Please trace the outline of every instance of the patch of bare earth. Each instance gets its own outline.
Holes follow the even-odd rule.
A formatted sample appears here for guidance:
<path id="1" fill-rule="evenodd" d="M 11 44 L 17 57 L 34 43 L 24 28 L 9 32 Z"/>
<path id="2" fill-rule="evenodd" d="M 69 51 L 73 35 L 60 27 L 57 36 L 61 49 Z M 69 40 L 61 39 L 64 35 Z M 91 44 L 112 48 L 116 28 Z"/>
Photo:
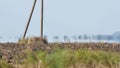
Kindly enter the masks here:
<path id="1" fill-rule="evenodd" d="M 46 41 L 42 41 L 42 42 L 38 39 L 31 39 L 26 41 L 28 42 L 26 43 L 27 42 L 23 43 L 0 43 L 0 57 L 1 59 L 5 59 L 8 63 L 13 64 L 15 64 L 15 59 L 14 61 L 15 56 L 22 54 L 25 54 L 27 51 L 31 51 L 32 52 L 40 50 L 45 51 L 48 53 L 54 52 L 53 51 L 56 46 L 57 46 L 61 48 L 70 48 L 76 50 L 80 49 L 81 48 L 86 48 L 90 50 L 100 50 L 107 51 L 118 52 L 119 54 L 120 50 L 120 43 L 105 43 L 101 42 L 97 43 L 91 43 L 93 42 L 89 43 L 49 43 Z M 77 68 L 89 68 L 87 67 L 83 64 L 76 64 L 75 66 L 77 66 Z M 98 66 L 94 66 L 93 68 L 107 68 L 105 67 L 104 66 L 99 64 Z M 74 68 L 74 66 L 72 66 L 69 68 Z"/>

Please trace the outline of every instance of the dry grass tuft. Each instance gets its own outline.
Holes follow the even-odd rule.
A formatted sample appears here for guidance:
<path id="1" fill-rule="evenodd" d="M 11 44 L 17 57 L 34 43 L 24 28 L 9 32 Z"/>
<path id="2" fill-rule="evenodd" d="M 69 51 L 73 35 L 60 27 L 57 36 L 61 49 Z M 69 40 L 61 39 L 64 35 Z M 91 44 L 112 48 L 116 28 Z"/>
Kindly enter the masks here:
<path id="1" fill-rule="evenodd" d="M 48 43 L 47 39 L 38 37 L 30 37 L 32 38 L 21 39 L 17 42 L 20 44 L 37 44 L 35 43 L 40 44 L 42 43 L 43 44 L 48 44 Z"/>

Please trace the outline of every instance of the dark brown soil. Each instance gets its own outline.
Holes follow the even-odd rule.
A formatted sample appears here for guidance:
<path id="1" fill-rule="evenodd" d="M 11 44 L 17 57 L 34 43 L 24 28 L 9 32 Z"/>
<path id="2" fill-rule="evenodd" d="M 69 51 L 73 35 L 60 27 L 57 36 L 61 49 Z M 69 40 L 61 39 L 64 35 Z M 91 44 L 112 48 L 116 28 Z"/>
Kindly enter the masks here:
<path id="1" fill-rule="evenodd" d="M 116 52 L 120 52 L 120 43 L 106 43 L 100 42 L 98 43 L 46 43 L 48 44 L 40 43 L 26 44 L 11 43 L 0 43 L 0 57 L 1 59 L 5 59 L 10 63 L 11 63 L 13 58 L 17 55 L 21 54 L 25 54 L 25 53 L 27 50 L 32 52 L 35 51 L 40 50 L 45 51 L 49 53 L 53 52 L 53 50 L 57 47 L 55 46 L 62 48 L 62 49 L 66 48 L 70 48 L 76 50 L 82 48 L 84 48 L 92 50 L 98 50 L 109 51 Z"/>

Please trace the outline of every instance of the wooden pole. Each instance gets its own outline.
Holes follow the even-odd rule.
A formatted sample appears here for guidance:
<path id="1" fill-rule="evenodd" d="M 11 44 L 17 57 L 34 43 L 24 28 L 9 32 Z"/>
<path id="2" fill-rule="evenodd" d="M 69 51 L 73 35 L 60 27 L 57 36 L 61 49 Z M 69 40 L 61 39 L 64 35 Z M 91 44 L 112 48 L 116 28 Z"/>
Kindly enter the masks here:
<path id="1" fill-rule="evenodd" d="M 28 21 L 24 32 L 23 39 L 25 38 L 29 25 L 33 14 L 33 10 L 34 11 L 37 0 L 34 0 L 34 1 L 30 15 Z"/>
<path id="2" fill-rule="evenodd" d="M 44 2 L 45 1 L 41 0 L 41 38 L 43 38 L 43 16 L 44 12 L 43 14 L 44 10 Z"/>

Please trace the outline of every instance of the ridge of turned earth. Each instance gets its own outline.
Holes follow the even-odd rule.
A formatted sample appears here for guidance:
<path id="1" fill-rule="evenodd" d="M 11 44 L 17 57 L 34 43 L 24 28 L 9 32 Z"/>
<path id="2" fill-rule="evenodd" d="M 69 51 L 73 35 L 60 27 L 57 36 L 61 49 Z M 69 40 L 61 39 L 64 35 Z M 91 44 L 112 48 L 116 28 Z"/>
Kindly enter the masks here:
<path id="1" fill-rule="evenodd" d="M 72 49 L 77 50 L 81 48 L 84 48 L 92 50 L 98 50 L 109 51 L 116 52 L 120 52 L 120 43 L 107 43 L 101 42 L 95 43 L 92 42 L 88 43 L 45 43 L 47 44 L 43 43 L 34 43 L 26 44 L 12 43 L 0 43 L 0 55 L 1 59 L 6 59 L 8 63 L 11 63 L 13 61 L 14 57 L 20 54 L 25 54 L 25 53 L 27 50 L 32 52 L 40 50 L 45 51 L 48 53 L 49 53 L 53 52 L 56 46 L 58 46 L 60 48 L 65 49 L 63 48 L 68 48 Z"/>

